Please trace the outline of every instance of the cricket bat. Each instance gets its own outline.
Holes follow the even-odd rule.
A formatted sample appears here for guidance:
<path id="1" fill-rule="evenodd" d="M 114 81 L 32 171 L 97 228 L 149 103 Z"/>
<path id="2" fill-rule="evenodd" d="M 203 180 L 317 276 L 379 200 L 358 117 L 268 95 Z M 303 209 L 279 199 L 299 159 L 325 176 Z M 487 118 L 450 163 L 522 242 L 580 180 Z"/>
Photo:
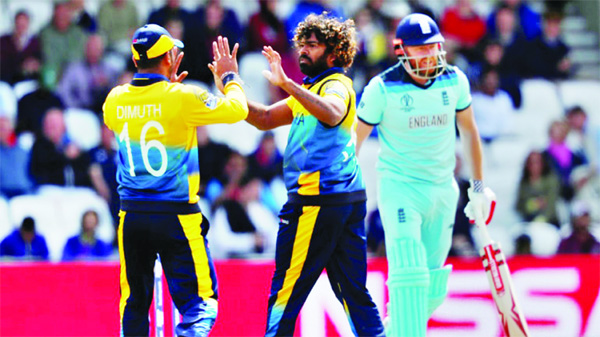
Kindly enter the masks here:
<path id="1" fill-rule="evenodd" d="M 529 335 L 526 319 L 518 303 L 513 290 L 514 288 L 509 269 L 499 243 L 493 241 L 488 232 L 484 221 L 477 220 L 475 222 L 482 234 L 485 246 L 480 250 L 480 254 L 485 271 L 490 285 L 492 296 L 497 307 L 503 329 L 506 335 L 512 337 L 528 337 Z"/>

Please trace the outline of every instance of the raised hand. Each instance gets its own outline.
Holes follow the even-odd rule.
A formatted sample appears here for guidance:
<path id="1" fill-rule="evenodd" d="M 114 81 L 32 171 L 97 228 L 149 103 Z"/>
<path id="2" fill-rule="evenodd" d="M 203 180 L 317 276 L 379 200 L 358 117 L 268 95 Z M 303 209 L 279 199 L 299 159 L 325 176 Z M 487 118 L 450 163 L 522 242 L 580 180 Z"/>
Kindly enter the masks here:
<path id="1" fill-rule="evenodd" d="M 183 71 L 181 74 L 177 75 L 177 72 L 180 65 L 182 61 L 184 54 L 183 52 L 180 52 L 177 56 L 173 67 L 170 76 L 170 82 L 182 82 L 187 76 L 188 75 L 188 71 Z"/>
<path id="2" fill-rule="evenodd" d="M 270 67 L 270 71 L 266 70 L 263 70 L 263 75 L 268 79 L 270 83 L 276 86 L 281 86 L 289 80 L 283 69 L 281 65 L 281 57 L 279 53 L 269 46 L 264 46 L 262 53 L 267 59 L 269 63 Z"/>
<path id="3" fill-rule="evenodd" d="M 213 74 L 217 88 L 221 91 L 223 90 L 222 76 L 231 72 L 238 74 L 237 54 L 239 47 L 238 43 L 234 44 L 233 51 L 230 51 L 228 40 L 226 37 L 219 36 L 216 41 L 213 42 L 213 62 L 207 65 Z"/>

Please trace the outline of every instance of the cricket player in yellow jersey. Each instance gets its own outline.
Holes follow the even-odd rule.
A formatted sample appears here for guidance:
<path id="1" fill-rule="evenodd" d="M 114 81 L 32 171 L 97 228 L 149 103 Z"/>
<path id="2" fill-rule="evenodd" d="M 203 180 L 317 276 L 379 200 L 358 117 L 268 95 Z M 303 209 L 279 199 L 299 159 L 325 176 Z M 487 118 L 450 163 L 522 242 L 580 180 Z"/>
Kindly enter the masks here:
<path id="1" fill-rule="evenodd" d="M 214 61 L 209 66 L 215 75 L 216 86 L 225 94 L 225 98 L 219 98 L 197 87 L 179 83 L 188 73 L 176 74 L 184 54 L 179 51 L 184 44 L 174 38 L 162 27 L 150 23 L 138 29 L 133 36 L 132 46 L 133 60 L 138 70 L 131 83 L 115 87 L 109 94 L 103 107 L 105 124 L 115 133 L 119 145 L 117 177 L 121 206 L 118 234 L 120 261 L 120 310 L 121 336 L 149 336 L 148 312 L 152 301 L 153 269 L 158 253 L 175 305 L 183 317 L 176 329 L 177 336 L 207 336 L 215 322 L 217 311 L 217 278 L 205 237 L 210 225 L 197 204 L 200 175 L 196 134 L 196 126 L 217 123 L 234 123 L 246 118 L 248 111 L 246 98 L 240 83 L 236 58 L 238 44 L 230 52 L 227 39 L 220 37 L 213 44 Z"/>
<path id="2" fill-rule="evenodd" d="M 282 207 L 276 249 L 276 263 L 269 300 L 265 336 L 293 336 L 297 317 L 314 284 L 325 268 L 334 292 L 344 309 L 354 334 L 358 336 L 383 336 L 384 329 L 376 306 L 366 286 L 367 265 L 364 217 L 366 213 L 366 194 L 361 172 L 355 153 L 357 116 L 355 107 L 356 99 L 351 79 L 343 73 L 352 65 L 356 50 L 355 28 L 352 20 L 341 21 L 322 15 L 311 14 L 296 27 L 294 41 L 298 51 L 300 68 L 306 76 L 301 86 L 289 79 L 282 68 L 280 55 L 268 45 L 264 47 L 263 54 L 269 62 L 270 70 L 264 72 L 270 83 L 285 90 L 291 96 L 267 107 L 250 101 L 247 122 L 265 131 L 282 125 L 292 124 L 284 156 L 284 178 L 288 193 L 288 202 Z"/>

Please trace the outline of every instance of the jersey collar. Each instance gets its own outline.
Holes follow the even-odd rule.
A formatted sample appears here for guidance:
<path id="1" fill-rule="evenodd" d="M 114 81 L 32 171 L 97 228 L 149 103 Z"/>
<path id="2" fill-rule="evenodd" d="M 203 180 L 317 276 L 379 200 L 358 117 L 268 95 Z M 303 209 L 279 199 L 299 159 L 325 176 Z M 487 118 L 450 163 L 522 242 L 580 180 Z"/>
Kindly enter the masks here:
<path id="1" fill-rule="evenodd" d="M 131 81 L 131 85 L 136 86 L 145 86 L 153 84 L 162 81 L 169 81 L 169 79 L 165 76 L 161 74 L 145 73 L 137 73 L 133 75 L 133 80 Z"/>
<path id="2" fill-rule="evenodd" d="M 318 82 L 322 79 L 332 74 L 338 73 L 342 73 L 344 72 L 343 68 L 339 67 L 333 67 L 326 70 L 320 74 L 312 78 L 308 77 L 309 76 L 304 77 L 303 82 L 303 84 L 308 85 L 312 85 Z"/>

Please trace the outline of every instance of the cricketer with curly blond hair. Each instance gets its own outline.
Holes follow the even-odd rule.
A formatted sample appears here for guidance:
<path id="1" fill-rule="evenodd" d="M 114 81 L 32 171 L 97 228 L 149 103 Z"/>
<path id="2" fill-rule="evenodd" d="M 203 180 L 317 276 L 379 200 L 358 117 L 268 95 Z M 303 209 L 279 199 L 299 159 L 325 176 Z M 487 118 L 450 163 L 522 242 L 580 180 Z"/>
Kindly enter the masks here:
<path id="1" fill-rule="evenodd" d="M 291 336 L 300 310 L 322 271 L 326 269 L 333 290 L 343 306 L 354 333 L 358 336 L 380 336 L 385 332 L 377 309 L 366 287 L 366 245 L 364 219 L 366 212 L 366 198 L 365 187 L 355 153 L 357 119 L 355 107 L 356 98 L 351 79 L 343 74 L 352 64 L 356 51 L 355 27 L 352 20 L 341 21 L 323 14 L 319 15 L 311 14 L 296 28 L 293 41 L 298 52 L 300 69 L 306 76 L 301 86 L 289 79 L 282 68 L 280 54 L 269 46 L 265 46 L 262 52 L 270 64 L 270 71 L 263 72 L 270 83 L 283 89 L 289 94 L 288 98 L 267 106 L 248 101 L 249 114 L 246 120 L 263 131 L 283 125 L 292 124 L 284 157 L 284 178 L 288 193 L 288 201 L 281 210 L 276 252 L 276 268 L 273 276 L 268 304 L 266 336 Z"/>

